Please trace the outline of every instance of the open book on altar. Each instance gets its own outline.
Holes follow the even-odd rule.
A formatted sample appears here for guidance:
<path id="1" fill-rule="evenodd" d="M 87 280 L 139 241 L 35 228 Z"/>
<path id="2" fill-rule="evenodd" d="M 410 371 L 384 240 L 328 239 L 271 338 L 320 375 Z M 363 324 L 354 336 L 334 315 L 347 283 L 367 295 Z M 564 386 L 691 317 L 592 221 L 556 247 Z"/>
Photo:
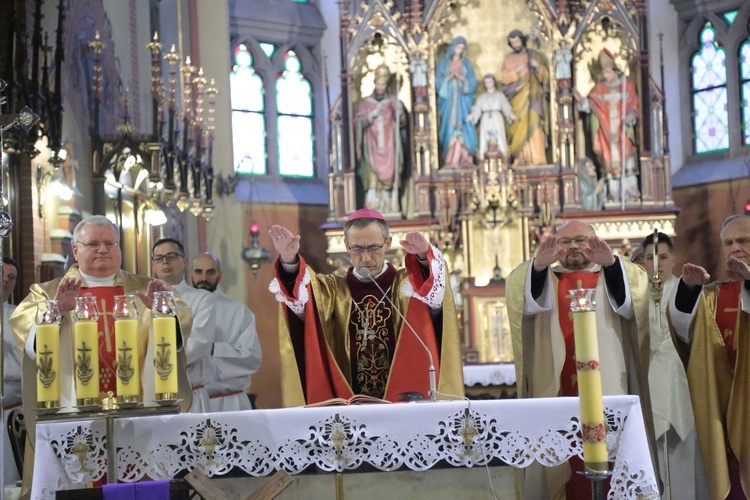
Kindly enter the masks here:
<path id="1" fill-rule="evenodd" d="M 319 402 L 306 405 L 304 407 L 320 407 L 333 406 L 350 405 L 373 404 L 392 404 L 391 402 L 380 398 L 362 394 L 357 394 L 347 399 L 341 398 L 334 398 Z"/>

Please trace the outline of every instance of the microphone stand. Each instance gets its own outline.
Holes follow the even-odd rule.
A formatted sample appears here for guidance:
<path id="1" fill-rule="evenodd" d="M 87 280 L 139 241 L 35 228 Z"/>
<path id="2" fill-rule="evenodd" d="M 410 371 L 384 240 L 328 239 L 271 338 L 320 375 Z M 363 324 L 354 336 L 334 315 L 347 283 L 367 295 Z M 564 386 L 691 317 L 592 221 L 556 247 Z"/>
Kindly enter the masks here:
<path id="1" fill-rule="evenodd" d="M 393 302 L 383 289 L 377 282 L 375 278 L 367 268 L 363 268 L 358 271 L 360 275 L 372 281 L 372 282 L 383 295 L 383 296 L 413 334 L 425 350 L 429 359 L 429 383 L 430 387 L 429 391 L 430 401 L 436 402 L 437 400 L 436 373 L 432 353 L 400 310 Z"/>

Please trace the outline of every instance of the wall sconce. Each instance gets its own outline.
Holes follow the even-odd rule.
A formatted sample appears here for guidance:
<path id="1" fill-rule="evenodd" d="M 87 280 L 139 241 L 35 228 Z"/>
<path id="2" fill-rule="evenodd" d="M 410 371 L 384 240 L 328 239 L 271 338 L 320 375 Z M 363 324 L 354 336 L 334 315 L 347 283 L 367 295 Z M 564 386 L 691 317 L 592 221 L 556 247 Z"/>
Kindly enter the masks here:
<path id="1" fill-rule="evenodd" d="M 146 204 L 144 212 L 144 222 L 152 226 L 159 226 L 163 225 L 167 223 L 168 219 L 165 213 L 162 209 L 157 203 L 150 199 Z"/>
<path id="2" fill-rule="evenodd" d="M 257 271 L 261 264 L 269 260 L 270 256 L 268 251 L 264 248 L 260 247 L 259 242 L 259 227 L 256 223 L 252 223 L 250 227 L 250 247 L 247 247 L 242 250 L 242 259 L 250 265 L 253 274 L 257 274 Z"/>
<path id="3" fill-rule="evenodd" d="M 45 172 L 41 165 L 37 165 L 38 217 L 40 218 L 44 217 L 45 202 L 47 197 L 65 201 L 72 199 L 74 192 L 68 185 L 65 179 L 62 168 L 58 167 L 50 171 Z M 62 162 L 64 159 L 61 155 L 56 155 L 56 161 Z"/>

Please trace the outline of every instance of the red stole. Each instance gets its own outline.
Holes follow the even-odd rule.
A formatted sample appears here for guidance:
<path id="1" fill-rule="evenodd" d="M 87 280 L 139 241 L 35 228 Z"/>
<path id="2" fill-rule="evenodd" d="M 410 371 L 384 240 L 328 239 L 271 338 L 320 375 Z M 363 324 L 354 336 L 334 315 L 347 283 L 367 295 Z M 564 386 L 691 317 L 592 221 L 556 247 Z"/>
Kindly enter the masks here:
<path id="1" fill-rule="evenodd" d="M 740 294 L 743 282 L 741 281 L 733 281 L 720 285 L 717 298 L 716 315 L 716 321 L 723 338 L 730 367 L 733 374 L 734 372 L 737 352 L 735 342 L 735 336 L 738 326 L 740 307 Z"/>
<path id="2" fill-rule="evenodd" d="M 575 347 L 572 312 L 570 306 L 570 291 L 579 288 L 596 288 L 599 277 L 599 272 L 590 272 L 578 271 L 569 273 L 556 273 L 558 280 L 557 294 L 559 323 L 563 335 L 565 348 L 565 358 L 561 374 L 560 386 L 561 396 L 578 396 L 577 373 L 575 362 Z"/>
<path id="3" fill-rule="evenodd" d="M 99 342 L 99 366 L 100 392 L 112 391 L 116 396 L 116 356 L 115 333 L 115 319 L 112 313 L 114 302 L 114 297 L 118 295 L 124 295 L 124 290 L 122 286 L 106 286 L 102 287 L 80 287 L 79 296 L 90 295 L 96 297 L 96 301 L 99 312 L 98 328 Z"/>

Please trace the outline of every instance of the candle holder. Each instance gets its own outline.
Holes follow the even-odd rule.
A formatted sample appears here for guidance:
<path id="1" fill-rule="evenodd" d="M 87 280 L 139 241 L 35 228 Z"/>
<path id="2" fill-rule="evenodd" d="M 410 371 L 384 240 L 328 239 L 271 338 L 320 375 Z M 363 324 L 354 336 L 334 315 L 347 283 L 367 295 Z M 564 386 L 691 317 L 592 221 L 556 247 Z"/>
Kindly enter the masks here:
<path id="1" fill-rule="evenodd" d="M 176 320 L 174 293 L 170 291 L 154 292 L 154 299 L 152 307 L 153 325 L 153 338 L 155 381 L 155 396 L 157 404 L 168 406 L 176 404 L 178 392 L 177 361 Z"/>
<path id="2" fill-rule="evenodd" d="M 77 410 L 82 411 L 90 411 L 98 409 L 100 401 L 98 324 L 99 314 L 95 296 L 82 296 L 76 298 L 76 307 L 73 313 L 75 345 L 75 369 Z"/>
<path id="3" fill-rule="evenodd" d="M 138 312 L 135 295 L 117 295 L 115 299 L 113 313 L 115 317 L 115 340 L 117 352 L 116 367 L 116 398 L 119 408 L 135 408 L 141 403 L 140 390 L 141 381 L 140 370 L 140 352 L 138 340 Z"/>
<path id="4" fill-rule="evenodd" d="M 59 331 L 62 317 L 56 300 L 44 300 L 37 303 L 37 311 L 35 319 L 36 329 L 37 396 L 37 412 L 41 414 L 52 414 L 58 412 L 60 408 L 59 358 Z"/>
<path id="5" fill-rule="evenodd" d="M 595 289 L 575 289 L 570 292 L 575 342 L 575 350 L 580 412 L 581 433 L 583 444 L 584 466 L 587 473 L 606 473 L 609 469 L 608 453 L 606 443 L 607 428 L 604 417 L 596 319 L 596 308 Z"/>

